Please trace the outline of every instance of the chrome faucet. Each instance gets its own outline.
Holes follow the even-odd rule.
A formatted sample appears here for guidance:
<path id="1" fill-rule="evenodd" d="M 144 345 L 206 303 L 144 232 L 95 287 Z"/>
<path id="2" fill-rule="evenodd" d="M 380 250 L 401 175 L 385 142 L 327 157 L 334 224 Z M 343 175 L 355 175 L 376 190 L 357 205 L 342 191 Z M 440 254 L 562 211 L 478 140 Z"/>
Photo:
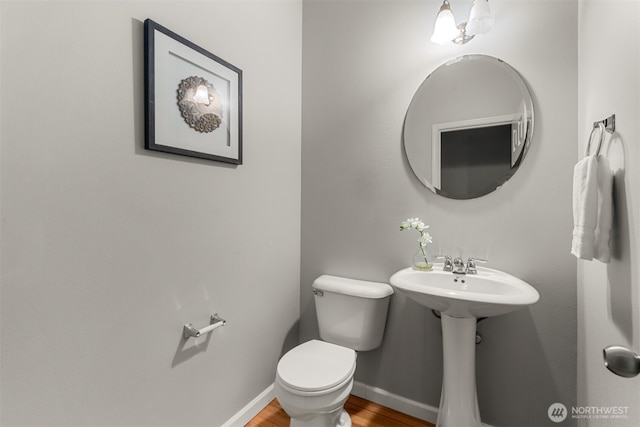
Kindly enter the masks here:
<path id="1" fill-rule="evenodd" d="M 456 274 L 466 274 L 465 264 L 464 264 L 463 260 L 459 257 L 458 257 L 453 260 L 453 273 Z"/>
<path id="2" fill-rule="evenodd" d="M 435 258 L 444 260 L 443 271 L 450 272 L 461 275 L 468 274 L 477 274 L 477 270 L 476 263 L 486 263 L 487 261 L 482 259 L 474 258 L 469 258 L 466 265 L 461 257 L 457 257 L 453 259 L 449 256 L 439 255 Z"/>

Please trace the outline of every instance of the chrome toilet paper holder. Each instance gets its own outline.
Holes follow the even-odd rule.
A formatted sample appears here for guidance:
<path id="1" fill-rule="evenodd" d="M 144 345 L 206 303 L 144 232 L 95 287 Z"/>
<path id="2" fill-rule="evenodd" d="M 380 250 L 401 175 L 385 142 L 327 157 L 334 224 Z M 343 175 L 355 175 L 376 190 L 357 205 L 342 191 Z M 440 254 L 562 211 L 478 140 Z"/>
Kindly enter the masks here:
<path id="1" fill-rule="evenodd" d="M 200 329 L 196 329 L 191 323 L 185 324 L 183 327 L 183 338 L 187 339 L 191 337 L 197 338 L 204 334 L 208 333 L 226 324 L 226 320 L 218 316 L 217 312 L 216 314 L 212 315 L 210 319 L 210 324 Z"/>

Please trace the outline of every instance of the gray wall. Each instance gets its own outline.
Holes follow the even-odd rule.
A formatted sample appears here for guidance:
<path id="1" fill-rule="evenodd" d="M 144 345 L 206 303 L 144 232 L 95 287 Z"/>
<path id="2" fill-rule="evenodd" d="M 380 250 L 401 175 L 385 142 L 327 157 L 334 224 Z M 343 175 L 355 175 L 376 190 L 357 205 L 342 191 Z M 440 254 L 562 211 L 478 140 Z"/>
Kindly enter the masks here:
<path id="1" fill-rule="evenodd" d="M 401 220 L 418 216 L 430 225 L 437 252 L 490 259 L 489 265 L 517 275 L 537 288 L 542 298 L 535 306 L 481 322 L 479 328 L 485 340 L 477 347 L 478 391 L 483 421 L 496 426 L 552 426 L 546 411 L 553 402 L 576 403 L 576 260 L 569 254 L 572 224 L 571 185 L 577 138 L 577 1 L 491 1 L 497 24 L 492 32 L 464 46 L 438 46 L 428 42 L 440 1 L 304 1 L 303 20 L 303 93 L 301 305 L 301 337 L 303 341 L 318 334 L 310 283 L 323 273 L 387 282 L 392 273 L 408 265 L 416 249 L 415 236 L 398 230 Z M 501 58 L 518 70 L 528 82 L 534 99 L 536 123 L 531 151 L 516 175 L 503 188 L 480 199 L 461 201 L 444 199 L 427 191 L 413 175 L 402 150 L 402 127 L 404 115 L 414 93 L 425 77 L 445 60 L 467 53 L 483 53 Z M 397 293 L 392 300 L 383 347 L 358 356 L 357 380 L 419 402 L 438 407 L 441 381 L 441 337 L 439 321 L 427 310 Z M 461 20 L 471 4 L 460 0 L 455 6 Z"/>
<path id="2" fill-rule="evenodd" d="M 584 155 L 592 123 L 616 113 L 616 133 L 606 137 L 601 153 L 606 156 L 615 172 L 614 181 L 615 218 L 613 232 L 611 264 L 603 264 L 597 261 L 579 261 L 578 266 L 578 401 L 580 406 L 610 407 L 629 407 L 627 417 L 615 420 L 615 426 L 640 426 L 640 375 L 632 379 L 618 377 L 606 370 L 602 362 L 602 349 L 609 345 L 623 345 L 640 353 L 640 225 L 640 99 L 640 1 L 590 1 L 580 0 L 579 43 L 579 118 L 578 122 L 579 156 Z M 586 418 L 582 426 L 602 426 L 604 421 L 595 418 Z M 601 54 L 605 49 L 608 53 L 605 58 Z"/>
<path id="3" fill-rule="evenodd" d="M 243 2 L 67 1 L 1 1 L 1 132 L 2 233 L 1 348 L 2 425 L 141 425 L 219 426 L 273 382 L 276 363 L 287 343 L 297 342 L 299 309 L 301 36 L 301 3 L 296 1 Z M 144 151 L 143 64 L 143 20 L 149 17 L 244 70 L 244 166 L 235 166 Z M 181 342 L 182 324 L 190 322 L 203 327 L 215 311 L 228 320 L 228 325 L 213 332 L 208 340 Z"/>

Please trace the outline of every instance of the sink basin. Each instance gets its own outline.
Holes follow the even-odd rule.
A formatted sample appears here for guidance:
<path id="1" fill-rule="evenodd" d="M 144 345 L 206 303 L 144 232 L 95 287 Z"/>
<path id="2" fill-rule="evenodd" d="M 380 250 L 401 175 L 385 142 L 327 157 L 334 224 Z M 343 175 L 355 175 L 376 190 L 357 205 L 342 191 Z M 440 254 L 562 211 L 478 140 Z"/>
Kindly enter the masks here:
<path id="1" fill-rule="evenodd" d="M 539 298 L 537 290 L 525 282 L 507 273 L 489 268 L 477 267 L 477 274 L 458 275 L 443 271 L 443 264 L 436 264 L 432 271 L 419 271 L 412 268 L 406 268 L 395 273 L 390 280 L 392 285 L 418 303 L 432 309 L 439 311 L 443 314 L 455 317 L 488 317 L 504 314 L 537 302 Z"/>
<path id="2" fill-rule="evenodd" d="M 443 271 L 443 264 L 436 264 L 431 271 L 420 271 L 409 267 L 395 273 L 390 279 L 390 283 L 397 289 L 422 305 L 441 312 L 443 348 L 443 376 L 441 397 L 436 427 L 482 427 L 477 397 L 475 377 L 475 355 L 477 318 L 493 316 L 507 313 L 537 302 L 539 298 L 538 292 L 527 283 L 509 274 L 494 269 L 477 267 L 477 274 L 458 275 L 448 271 Z"/>

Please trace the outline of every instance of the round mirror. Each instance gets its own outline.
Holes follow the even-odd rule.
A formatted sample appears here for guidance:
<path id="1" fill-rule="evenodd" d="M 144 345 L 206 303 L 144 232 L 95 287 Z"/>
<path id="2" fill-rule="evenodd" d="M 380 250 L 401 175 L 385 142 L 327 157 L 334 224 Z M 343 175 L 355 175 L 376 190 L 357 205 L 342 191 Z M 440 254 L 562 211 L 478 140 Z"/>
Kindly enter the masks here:
<path id="1" fill-rule="evenodd" d="M 528 150 L 532 135 L 534 118 L 532 98 L 524 80 L 511 66 L 499 59 L 484 55 L 466 55 L 452 60 L 440 66 L 427 77 L 416 92 L 407 111 L 404 126 L 404 144 L 406 156 L 416 176 L 428 188 L 438 194 L 452 199 L 469 199 L 486 195 L 503 185 L 516 171 L 521 164 Z"/>

